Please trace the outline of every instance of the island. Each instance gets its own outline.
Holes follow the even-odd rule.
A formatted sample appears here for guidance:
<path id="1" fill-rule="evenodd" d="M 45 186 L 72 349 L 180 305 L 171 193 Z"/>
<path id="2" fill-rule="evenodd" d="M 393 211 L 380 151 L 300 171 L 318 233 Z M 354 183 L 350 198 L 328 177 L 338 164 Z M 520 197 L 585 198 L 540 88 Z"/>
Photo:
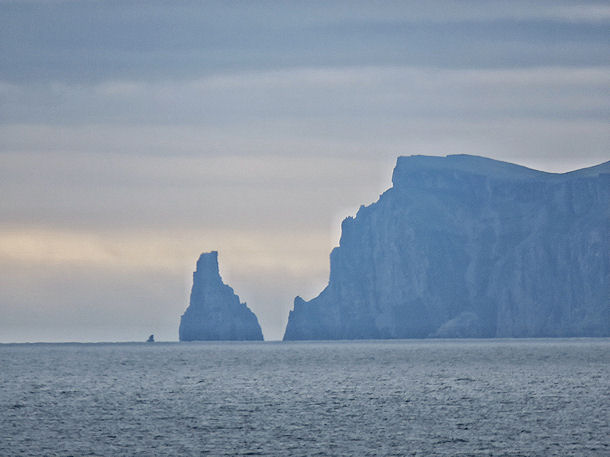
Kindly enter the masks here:
<path id="1" fill-rule="evenodd" d="M 190 297 L 190 304 L 181 317 L 179 329 L 179 341 L 212 340 L 263 340 L 263 335 L 257 317 L 245 304 L 240 302 L 239 296 L 235 294 L 233 289 L 224 283 L 219 273 L 218 260 L 218 251 L 214 251 L 201 254 L 197 262 L 196 270 L 193 274 L 193 284 Z"/>
<path id="2" fill-rule="evenodd" d="M 451 155 L 446 157 L 418 156 L 399 157 L 392 178 L 392 187 L 381 195 L 377 202 L 360 208 L 355 216 L 344 219 L 339 246 L 330 254 L 330 277 L 327 287 L 316 297 L 308 301 L 296 296 L 283 340 L 419 338 L 542 337 L 610 336 L 610 162 L 572 172 L 559 174 L 542 172 L 513 164 L 476 156 Z"/>

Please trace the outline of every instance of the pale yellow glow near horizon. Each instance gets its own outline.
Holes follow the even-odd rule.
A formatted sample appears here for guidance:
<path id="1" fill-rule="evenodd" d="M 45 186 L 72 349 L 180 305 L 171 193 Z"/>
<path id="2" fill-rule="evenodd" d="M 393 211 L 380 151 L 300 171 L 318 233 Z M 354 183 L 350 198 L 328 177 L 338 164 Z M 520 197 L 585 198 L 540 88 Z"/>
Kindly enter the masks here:
<path id="1" fill-rule="evenodd" d="M 92 314 L 101 320 L 92 327 L 102 329 L 102 335 L 117 331 L 117 317 L 135 328 L 143 327 L 163 340 L 175 340 L 178 318 L 187 305 L 192 273 L 201 252 L 213 250 L 219 251 L 219 269 L 223 279 L 257 315 L 266 339 L 280 340 L 295 295 L 313 298 L 322 290 L 329 277 L 329 254 L 334 244 L 328 231 L 292 231 L 214 230 L 200 231 L 178 230 L 141 231 L 137 230 L 75 230 L 51 228 L 36 228 L 0 227 L 0 273 L 4 273 L 5 301 L 0 304 L 0 313 L 17 327 L 30 311 L 35 313 L 29 325 L 43 325 L 46 318 L 58 325 L 64 315 L 87 321 Z M 82 333 L 77 330 L 61 337 L 65 340 L 85 340 L 109 338 L 88 330 Z M 96 290 L 98 279 L 107 287 L 105 294 L 89 297 L 88 290 Z M 132 284 L 141 291 L 125 289 L 125 283 Z M 16 333 L 9 341 L 22 341 Z M 121 336 L 111 338 L 131 338 Z"/>
<path id="2" fill-rule="evenodd" d="M 244 272 L 250 270 L 284 270 L 296 275 L 319 275 L 321 271 L 328 270 L 328 258 L 333 242 L 328 231 L 279 231 L 265 232 L 248 230 L 148 231 L 144 233 L 137 230 L 97 231 L 50 229 L 35 228 L 31 229 L 5 228 L 0 230 L 0 264 L 8 264 L 16 262 L 45 266 L 62 265 L 84 266 L 88 265 L 105 268 L 131 268 L 139 270 L 174 270 L 193 269 L 198 256 L 204 251 L 219 250 L 221 268 Z"/>

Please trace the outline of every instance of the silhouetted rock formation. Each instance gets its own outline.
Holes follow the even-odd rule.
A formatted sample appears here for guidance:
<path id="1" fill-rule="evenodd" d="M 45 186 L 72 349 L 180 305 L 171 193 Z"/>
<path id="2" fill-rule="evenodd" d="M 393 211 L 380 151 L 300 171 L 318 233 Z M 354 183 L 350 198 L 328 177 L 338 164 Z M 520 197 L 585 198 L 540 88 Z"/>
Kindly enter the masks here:
<path id="1" fill-rule="evenodd" d="M 181 318 L 179 330 L 179 341 L 208 340 L 263 340 L 263 335 L 256 316 L 244 303 L 240 303 L 239 298 L 231 287 L 223 283 L 219 273 L 217 257 L 217 250 L 209 253 L 203 253 L 198 260 L 196 270 L 193 274 L 193 285 L 190 300 L 190 304 Z"/>
<path id="2" fill-rule="evenodd" d="M 393 174 L 393 186 L 372 205 L 360 208 L 355 218 L 349 217 L 343 221 L 340 245 L 331 252 L 329 285 L 316 297 L 307 303 L 297 296 L 285 332 L 284 340 L 446 337 L 501 337 L 610 336 L 609 246 L 610 192 L 610 162 L 565 174 L 546 173 L 507 163 L 474 156 L 456 155 L 445 157 L 412 156 L 399 158 Z"/>

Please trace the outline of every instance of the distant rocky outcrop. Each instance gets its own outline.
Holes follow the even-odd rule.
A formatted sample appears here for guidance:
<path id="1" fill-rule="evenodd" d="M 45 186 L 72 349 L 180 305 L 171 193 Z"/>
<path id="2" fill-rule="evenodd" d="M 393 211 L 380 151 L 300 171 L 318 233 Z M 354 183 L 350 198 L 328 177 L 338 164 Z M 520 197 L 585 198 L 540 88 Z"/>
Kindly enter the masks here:
<path id="1" fill-rule="evenodd" d="M 198 260 L 196 270 L 193 274 L 193 285 L 190 298 L 190 304 L 181 318 L 179 330 L 179 341 L 208 340 L 263 340 L 263 335 L 256 316 L 239 298 L 231 287 L 223 283 L 218 269 L 217 250 L 207 253 L 203 253 Z"/>
<path id="2" fill-rule="evenodd" d="M 355 218 L 349 217 L 343 221 L 340 245 L 331 252 L 329 285 L 317 297 L 307 302 L 297 296 L 285 332 L 284 340 L 449 337 L 527 337 L 610 336 L 610 162 L 564 174 L 545 173 L 516 165 L 475 156 L 456 155 L 444 157 L 409 156 L 399 158 L 392 178 L 393 186 L 372 205 L 360 208 Z"/>

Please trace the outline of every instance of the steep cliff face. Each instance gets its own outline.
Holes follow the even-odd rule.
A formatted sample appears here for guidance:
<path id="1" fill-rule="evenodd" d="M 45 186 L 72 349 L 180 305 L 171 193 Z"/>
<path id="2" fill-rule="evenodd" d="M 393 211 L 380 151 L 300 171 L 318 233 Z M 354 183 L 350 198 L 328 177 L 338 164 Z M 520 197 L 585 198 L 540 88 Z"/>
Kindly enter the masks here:
<path id="1" fill-rule="evenodd" d="M 374 338 L 596 336 L 610 336 L 610 162 L 565 174 L 551 174 L 485 158 L 461 155 L 444 157 L 411 156 L 399 158 L 393 174 L 393 187 L 384 193 L 376 203 L 360 209 L 355 217 L 343 220 L 340 246 L 332 251 L 329 285 L 316 297 L 307 303 L 297 296 L 283 339 L 351 339 Z"/>
<path id="2" fill-rule="evenodd" d="M 218 253 L 215 251 L 202 254 L 198 260 L 196 270 L 193 275 L 193 285 L 190 300 L 190 304 L 181 318 L 179 330 L 179 341 L 208 340 L 263 340 L 263 336 L 256 316 L 239 298 L 231 287 L 223 283 L 219 273 L 217 257 Z"/>

